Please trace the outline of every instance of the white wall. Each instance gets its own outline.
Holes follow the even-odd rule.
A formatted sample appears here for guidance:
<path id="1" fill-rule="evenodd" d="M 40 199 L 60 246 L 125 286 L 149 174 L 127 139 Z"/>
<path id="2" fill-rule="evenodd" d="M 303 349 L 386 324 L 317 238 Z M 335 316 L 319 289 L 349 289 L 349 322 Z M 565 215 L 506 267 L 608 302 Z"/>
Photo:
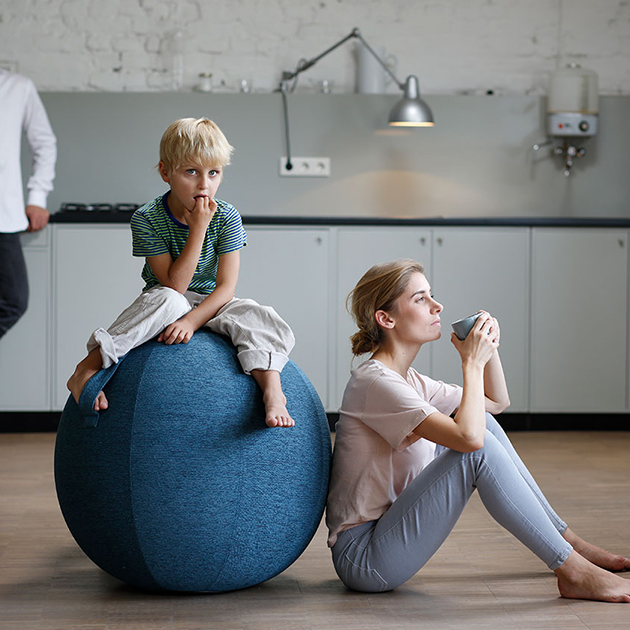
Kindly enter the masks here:
<path id="1" fill-rule="evenodd" d="M 549 71 L 573 61 L 598 72 L 602 95 L 630 95 L 630 3 L 625 0 L 368 0 L 317 0 L 307 3 L 294 0 L 12 0 L 4 0 L 0 6 L 0 61 L 17 63 L 19 71 L 31 77 L 41 91 L 155 91 L 170 89 L 169 59 L 165 52 L 168 33 L 179 28 L 185 37 L 185 90 L 193 88 L 199 72 L 212 72 L 217 91 L 237 92 L 242 79 L 252 80 L 254 91 L 269 92 L 277 86 L 282 70 L 293 69 L 300 57 L 314 57 L 358 25 L 369 43 L 383 46 L 398 58 L 398 75 L 418 74 L 424 94 L 485 94 L 488 89 L 503 95 L 544 95 Z M 316 91 L 322 79 L 330 80 L 336 93 L 355 91 L 355 62 L 351 44 L 335 51 L 301 78 L 300 89 Z"/>

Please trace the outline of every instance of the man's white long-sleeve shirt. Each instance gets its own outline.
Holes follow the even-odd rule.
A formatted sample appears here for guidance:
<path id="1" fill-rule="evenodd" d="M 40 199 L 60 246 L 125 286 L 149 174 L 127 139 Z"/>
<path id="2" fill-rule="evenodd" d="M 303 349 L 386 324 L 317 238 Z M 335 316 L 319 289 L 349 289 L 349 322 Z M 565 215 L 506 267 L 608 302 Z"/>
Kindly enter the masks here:
<path id="1" fill-rule="evenodd" d="M 20 155 L 22 131 L 24 131 L 33 156 L 33 165 L 32 174 L 27 183 L 28 195 L 26 205 L 46 206 L 47 197 L 53 186 L 57 153 L 55 137 L 42 102 L 32 81 L 26 77 L 0 69 L 0 232 L 11 233 L 25 230 L 29 226 L 25 211 Z"/>

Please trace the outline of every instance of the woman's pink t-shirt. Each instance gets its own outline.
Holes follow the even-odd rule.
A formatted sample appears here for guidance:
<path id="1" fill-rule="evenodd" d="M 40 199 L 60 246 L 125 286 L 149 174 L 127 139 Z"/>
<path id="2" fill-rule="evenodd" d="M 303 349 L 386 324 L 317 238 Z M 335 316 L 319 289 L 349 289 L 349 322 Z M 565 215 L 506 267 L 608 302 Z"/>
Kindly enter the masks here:
<path id="1" fill-rule="evenodd" d="M 372 359 L 365 362 L 353 371 L 345 391 L 336 428 L 335 444 L 326 516 L 329 533 L 328 546 L 333 546 L 340 532 L 360 524 L 379 519 L 406 487 L 434 457 L 435 444 L 416 435 L 412 432 L 427 416 L 438 411 L 449 416 L 460 406 L 462 387 L 433 380 L 410 368 L 406 379 L 377 360 Z"/>

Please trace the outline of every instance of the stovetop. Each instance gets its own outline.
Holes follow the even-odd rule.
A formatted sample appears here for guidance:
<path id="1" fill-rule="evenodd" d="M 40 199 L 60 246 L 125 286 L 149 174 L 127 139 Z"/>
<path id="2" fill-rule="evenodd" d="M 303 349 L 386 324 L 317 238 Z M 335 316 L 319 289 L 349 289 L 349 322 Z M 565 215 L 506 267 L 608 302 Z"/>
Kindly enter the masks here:
<path id="1" fill-rule="evenodd" d="M 84 203 L 66 202 L 61 204 L 59 210 L 51 216 L 51 222 L 68 223 L 80 222 L 117 223 L 129 222 L 132 214 L 141 205 L 134 203 Z"/>
<path id="2" fill-rule="evenodd" d="M 139 208 L 140 204 L 130 203 L 118 203 L 114 204 L 110 203 L 94 203 L 90 204 L 66 202 L 68 203 L 62 203 L 59 212 L 93 211 L 98 212 L 132 212 Z"/>

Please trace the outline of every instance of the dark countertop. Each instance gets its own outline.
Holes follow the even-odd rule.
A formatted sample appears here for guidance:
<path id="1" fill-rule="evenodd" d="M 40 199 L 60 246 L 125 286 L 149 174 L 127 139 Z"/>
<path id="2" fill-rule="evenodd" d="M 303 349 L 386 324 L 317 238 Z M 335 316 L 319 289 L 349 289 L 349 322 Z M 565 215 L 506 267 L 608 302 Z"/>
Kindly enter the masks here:
<path id="1" fill-rule="evenodd" d="M 470 217 L 458 218 L 436 217 L 407 218 L 371 217 L 306 217 L 284 216 L 243 216 L 244 225 L 332 226 L 445 226 L 494 227 L 585 227 L 630 228 L 630 218 L 580 218 L 558 217 Z M 128 223 L 133 213 L 129 211 L 61 211 L 51 215 L 50 222 L 79 224 L 90 223 Z"/>

